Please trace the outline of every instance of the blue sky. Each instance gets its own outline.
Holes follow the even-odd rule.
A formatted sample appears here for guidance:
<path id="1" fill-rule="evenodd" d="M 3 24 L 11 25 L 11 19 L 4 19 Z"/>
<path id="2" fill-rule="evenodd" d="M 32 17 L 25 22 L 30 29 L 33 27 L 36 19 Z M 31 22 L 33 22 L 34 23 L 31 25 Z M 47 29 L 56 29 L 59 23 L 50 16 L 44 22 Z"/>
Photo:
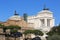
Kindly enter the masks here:
<path id="1" fill-rule="evenodd" d="M 55 21 L 56 26 L 58 23 L 59 25 L 60 19 L 60 0 L 0 0 L 0 21 L 6 21 L 9 17 L 14 15 L 14 11 L 16 10 L 18 14 L 19 12 L 20 16 L 22 16 L 24 12 L 25 13 L 26 13 L 31 16 L 31 15 L 35 15 L 43 9 L 45 3 L 47 5 L 45 6 L 51 10 L 49 11 L 52 11 L 54 15 Z"/>

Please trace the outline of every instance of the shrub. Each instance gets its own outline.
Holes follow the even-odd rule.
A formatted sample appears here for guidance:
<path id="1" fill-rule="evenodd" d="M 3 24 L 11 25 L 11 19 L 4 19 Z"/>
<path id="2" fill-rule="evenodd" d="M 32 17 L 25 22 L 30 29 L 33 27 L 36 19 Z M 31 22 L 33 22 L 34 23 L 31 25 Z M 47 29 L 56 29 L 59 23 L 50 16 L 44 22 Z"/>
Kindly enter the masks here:
<path id="1" fill-rule="evenodd" d="M 54 34 L 54 35 L 48 37 L 47 40 L 60 40 L 60 35 L 58 35 Z"/>

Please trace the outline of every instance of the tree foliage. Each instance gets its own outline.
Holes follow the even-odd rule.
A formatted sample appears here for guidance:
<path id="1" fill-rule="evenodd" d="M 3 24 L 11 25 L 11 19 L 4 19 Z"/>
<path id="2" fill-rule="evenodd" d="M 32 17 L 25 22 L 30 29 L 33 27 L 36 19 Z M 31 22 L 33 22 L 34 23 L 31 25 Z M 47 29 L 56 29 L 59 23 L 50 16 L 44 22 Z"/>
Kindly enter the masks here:
<path id="1" fill-rule="evenodd" d="M 21 27 L 16 25 L 17 26 L 11 25 L 9 26 L 7 26 L 6 29 L 10 29 L 10 32 L 13 33 L 18 32 L 18 29 L 21 29 Z"/>
<path id="2" fill-rule="evenodd" d="M 51 36 L 51 35 L 55 34 L 60 35 L 60 25 L 53 27 L 50 32 L 46 33 Z"/>
<path id="3" fill-rule="evenodd" d="M 0 24 L 0 28 L 4 29 L 3 30 L 3 32 L 6 32 L 6 27 L 2 24 Z"/>
<path id="4" fill-rule="evenodd" d="M 5 26 L 2 24 L 0 24 L 0 28 L 3 28 Z"/>
<path id="5" fill-rule="evenodd" d="M 28 22 L 27 21 L 27 14 L 25 12 L 23 15 L 24 19 L 24 21 Z"/>
<path id="6" fill-rule="evenodd" d="M 16 25 L 17 26 L 11 25 L 10 26 L 6 26 L 7 29 L 21 29 L 21 27 Z"/>
<path id="7" fill-rule="evenodd" d="M 43 33 L 39 30 L 27 30 L 23 33 L 27 35 L 28 34 L 32 34 L 39 35 L 43 35 Z"/>
<path id="8" fill-rule="evenodd" d="M 60 35 L 53 34 L 53 35 L 48 37 L 47 40 L 60 40 Z"/>
<path id="9" fill-rule="evenodd" d="M 17 32 L 18 29 L 21 29 L 21 27 L 16 25 L 14 26 L 15 25 L 5 26 L 1 24 L 0 23 L 0 28 L 2 28 L 4 33 L 5 32 L 6 32 L 7 29 L 10 29 L 11 32 Z"/>
<path id="10" fill-rule="evenodd" d="M 43 33 L 39 30 L 33 30 L 33 34 L 37 35 L 41 35 L 42 37 Z"/>

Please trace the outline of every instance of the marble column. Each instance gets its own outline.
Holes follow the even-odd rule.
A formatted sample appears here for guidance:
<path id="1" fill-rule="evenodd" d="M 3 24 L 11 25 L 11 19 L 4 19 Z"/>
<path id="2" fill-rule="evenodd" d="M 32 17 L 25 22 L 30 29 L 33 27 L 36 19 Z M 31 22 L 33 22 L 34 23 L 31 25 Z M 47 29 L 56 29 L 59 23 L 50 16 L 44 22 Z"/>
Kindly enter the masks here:
<path id="1" fill-rule="evenodd" d="M 46 18 L 44 19 L 45 27 L 47 27 L 47 19 Z"/>
<path id="2" fill-rule="evenodd" d="M 51 27 L 50 26 L 50 19 L 47 19 L 47 26 Z"/>

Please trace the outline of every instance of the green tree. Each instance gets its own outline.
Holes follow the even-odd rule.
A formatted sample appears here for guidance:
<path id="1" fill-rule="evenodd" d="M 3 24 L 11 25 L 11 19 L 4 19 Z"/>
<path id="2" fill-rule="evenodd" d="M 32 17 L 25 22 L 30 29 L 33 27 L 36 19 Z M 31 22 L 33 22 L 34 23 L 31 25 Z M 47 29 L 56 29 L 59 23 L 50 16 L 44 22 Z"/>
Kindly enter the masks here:
<path id="1" fill-rule="evenodd" d="M 16 25 L 15 26 L 13 25 L 9 25 L 11 26 L 7 26 L 6 29 L 10 29 L 10 35 L 13 34 L 13 36 L 15 32 L 16 34 L 20 28 L 21 30 L 21 27 Z M 15 37 L 14 35 L 15 39 L 16 40 L 16 36 Z"/>
<path id="2" fill-rule="evenodd" d="M 46 33 L 51 36 L 51 35 L 55 34 L 60 35 L 60 25 L 53 27 L 50 32 Z"/>
<path id="3" fill-rule="evenodd" d="M 30 34 L 41 35 L 42 37 L 43 33 L 39 30 L 26 30 L 24 33 L 25 35 Z"/>
<path id="4" fill-rule="evenodd" d="M 3 28 L 5 26 L 2 24 L 0 24 L 0 28 Z"/>
<path id="5" fill-rule="evenodd" d="M 8 29 L 21 29 L 21 27 L 16 25 L 14 26 L 15 25 L 11 25 L 6 27 Z"/>
<path id="6" fill-rule="evenodd" d="M 29 16 L 25 13 L 23 14 L 24 20 L 25 21 L 27 22 L 27 18 Z"/>
<path id="7" fill-rule="evenodd" d="M 33 34 L 42 36 L 44 34 L 39 30 L 33 30 Z"/>
<path id="8" fill-rule="evenodd" d="M 25 39 L 27 35 L 32 34 L 37 35 L 35 36 L 39 35 L 42 36 L 44 34 L 39 30 L 27 30 L 22 33 L 25 34 Z"/>
<path id="9" fill-rule="evenodd" d="M 10 29 L 10 32 L 14 32 L 12 33 L 19 31 L 17 30 L 21 29 L 21 27 L 16 25 L 15 26 L 13 25 L 9 25 L 11 26 L 7 26 L 6 29 Z"/>
<path id="10" fill-rule="evenodd" d="M 60 40 L 60 35 L 53 34 L 52 36 L 48 36 L 47 40 Z"/>
<path id="11" fill-rule="evenodd" d="M 28 34 L 31 34 L 32 32 L 32 30 L 27 30 L 22 33 L 26 35 Z"/>
<path id="12" fill-rule="evenodd" d="M 6 33 L 6 26 L 5 26 L 2 24 L 0 24 L 0 28 L 2 28 L 4 33 Z"/>

